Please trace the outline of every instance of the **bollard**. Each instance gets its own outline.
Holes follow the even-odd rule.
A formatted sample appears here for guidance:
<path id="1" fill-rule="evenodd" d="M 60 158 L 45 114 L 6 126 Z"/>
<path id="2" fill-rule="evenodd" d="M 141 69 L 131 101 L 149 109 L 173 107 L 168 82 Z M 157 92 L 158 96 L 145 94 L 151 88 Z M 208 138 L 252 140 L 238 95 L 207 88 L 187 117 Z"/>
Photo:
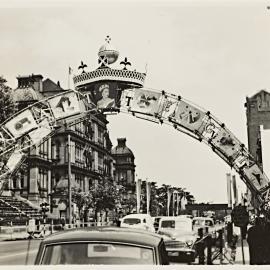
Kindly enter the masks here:
<path id="1" fill-rule="evenodd" d="M 204 265 L 205 261 L 205 257 L 204 250 L 205 246 L 203 238 L 203 228 L 199 228 L 198 231 L 199 241 L 197 245 L 198 250 L 199 262 L 200 265 Z"/>

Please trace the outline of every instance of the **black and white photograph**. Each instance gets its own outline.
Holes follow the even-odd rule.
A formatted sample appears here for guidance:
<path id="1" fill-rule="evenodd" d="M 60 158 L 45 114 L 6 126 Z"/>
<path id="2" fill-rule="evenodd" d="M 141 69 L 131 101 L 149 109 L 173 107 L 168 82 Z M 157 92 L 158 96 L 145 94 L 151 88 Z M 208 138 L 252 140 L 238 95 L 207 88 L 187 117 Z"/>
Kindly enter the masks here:
<path id="1" fill-rule="evenodd" d="M 53 1 L 37 0 L 0 0 L 0 268 L 27 266 L 37 268 L 43 264 L 53 268 L 71 264 L 74 270 L 83 267 L 134 266 L 138 269 L 160 265 L 190 268 L 222 267 L 260 265 L 270 265 L 270 13 L 270 0 L 239 0 L 117 1 L 63 0 Z"/>

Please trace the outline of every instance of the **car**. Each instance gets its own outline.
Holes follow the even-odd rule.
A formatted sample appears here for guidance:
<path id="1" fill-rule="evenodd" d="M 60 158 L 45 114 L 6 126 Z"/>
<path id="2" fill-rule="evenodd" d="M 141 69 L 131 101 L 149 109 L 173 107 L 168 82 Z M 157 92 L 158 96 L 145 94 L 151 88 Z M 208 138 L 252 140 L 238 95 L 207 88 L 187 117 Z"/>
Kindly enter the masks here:
<path id="1" fill-rule="evenodd" d="M 87 227 L 89 228 L 71 229 L 53 234 L 45 238 L 40 244 L 35 261 L 35 265 L 48 265 L 71 264 L 97 265 L 101 264 L 106 265 L 133 265 L 137 264 L 162 265 L 170 264 L 167 255 L 163 238 L 156 234 L 146 231 L 127 228 L 111 227 Z"/>
<path id="2" fill-rule="evenodd" d="M 147 214 L 130 214 L 122 218 L 121 222 L 120 227 L 125 228 L 130 228 L 141 229 L 146 230 L 151 232 L 155 232 L 155 230 L 153 220 L 151 216 Z"/>
<path id="3" fill-rule="evenodd" d="M 159 222 L 159 227 L 158 231 L 160 232 L 164 230 L 167 231 L 169 230 L 192 231 L 192 221 L 190 218 L 183 216 L 168 216 L 166 217 L 162 217 Z"/>
<path id="4" fill-rule="evenodd" d="M 195 244 L 197 240 L 197 235 L 192 229 L 192 220 L 188 217 L 179 216 L 177 217 L 164 217 L 160 219 L 158 234 L 163 235 L 166 249 L 170 262 L 182 262 L 189 263 L 194 262 L 196 255 L 196 248 Z"/>
<path id="5" fill-rule="evenodd" d="M 194 217 L 192 221 L 193 229 L 193 230 L 198 231 L 199 228 L 204 228 L 204 230 L 207 226 L 209 229 L 207 230 L 212 231 L 214 230 L 214 220 L 212 218 L 208 217 Z"/>

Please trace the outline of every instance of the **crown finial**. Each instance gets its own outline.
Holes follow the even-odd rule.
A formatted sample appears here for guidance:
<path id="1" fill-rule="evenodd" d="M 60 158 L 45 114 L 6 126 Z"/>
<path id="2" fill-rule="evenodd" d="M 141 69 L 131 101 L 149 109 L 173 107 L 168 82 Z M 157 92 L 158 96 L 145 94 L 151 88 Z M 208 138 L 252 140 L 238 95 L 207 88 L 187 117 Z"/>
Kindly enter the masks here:
<path id="1" fill-rule="evenodd" d="M 108 44 L 109 42 L 110 44 L 111 38 L 108 34 L 105 39 L 105 40 Z"/>

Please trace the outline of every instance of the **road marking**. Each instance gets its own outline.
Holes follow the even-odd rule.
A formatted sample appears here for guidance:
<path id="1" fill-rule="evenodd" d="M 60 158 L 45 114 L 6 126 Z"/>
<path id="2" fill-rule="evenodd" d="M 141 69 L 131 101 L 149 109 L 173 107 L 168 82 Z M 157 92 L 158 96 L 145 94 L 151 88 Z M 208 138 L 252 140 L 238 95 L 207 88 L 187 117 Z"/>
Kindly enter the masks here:
<path id="1" fill-rule="evenodd" d="M 27 251 L 23 252 L 17 253 L 1 256 L 0 255 L 0 260 L 16 256 L 26 255 L 27 254 Z M 28 254 L 36 253 L 38 250 L 39 249 L 34 249 L 36 250 L 32 250 L 28 252 Z"/>

